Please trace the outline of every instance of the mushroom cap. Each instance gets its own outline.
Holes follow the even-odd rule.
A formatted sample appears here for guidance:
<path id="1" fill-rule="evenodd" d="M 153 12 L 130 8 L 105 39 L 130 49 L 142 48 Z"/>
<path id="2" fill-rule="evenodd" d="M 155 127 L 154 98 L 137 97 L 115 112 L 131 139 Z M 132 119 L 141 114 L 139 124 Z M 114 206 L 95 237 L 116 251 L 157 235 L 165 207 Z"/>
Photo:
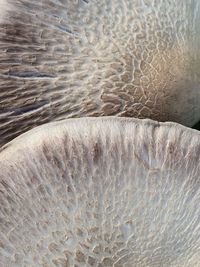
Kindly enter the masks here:
<path id="1" fill-rule="evenodd" d="M 199 250 L 200 246 L 200 181 L 199 177 L 200 169 L 199 155 L 200 149 L 200 132 L 172 123 L 162 123 L 146 120 L 106 117 L 100 118 L 71 119 L 40 126 L 17 138 L 3 148 L 0 153 L 0 257 L 2 266 L 49 266 L 80 266 L 151 267 L 198 267 L 200 262 Z"/>
<path id="2" fill-rule="evenodd" d="M 199 0 L 168 1 L 138 0 L 111 1 L 107 0 L 81 0 L 77 1 L 65 0 L 43 0 L 39 1 L 25 0 L 7 0 L 11 7 L 0 26 L 0 60 L 1 64 L 0 87 L 0 142 L 1 146 L 20 134 L 36 126 L 44 123 L 69 117 L 92 116 L 105 116 L 112 115 L 154 119 L 160 121 L 172 121 L 191 126 L 199 120 L 200 108 L 200 4 Z"/>

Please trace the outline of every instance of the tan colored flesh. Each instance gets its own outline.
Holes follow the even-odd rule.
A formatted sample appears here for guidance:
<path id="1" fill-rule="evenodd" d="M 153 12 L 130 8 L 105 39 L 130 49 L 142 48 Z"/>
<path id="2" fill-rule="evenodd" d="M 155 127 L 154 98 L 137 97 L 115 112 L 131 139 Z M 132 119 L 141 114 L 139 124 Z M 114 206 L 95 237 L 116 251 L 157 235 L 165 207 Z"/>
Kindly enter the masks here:
<path id="1" fill-rule="evenodd" d="M 200 62 L 199 49 L 200 23 L 199 0 L 182 1 L 170 0 L 133 0 L 113 1 L 107 0 L 81 1 L 62 0 L 56 1 L 6 0 L 12 7 L 1 22 L 0 31 L 0 145 L 4 144 L 20 134 L 36 126 L 44 123 L 69 117 L 96 116 L 106 116 L 111 115 L 147 118 L 162 121 L 175 121 L 190 126 L 199 120 L 200 108 Z"/>
<path id="2" fill-rule="evenodd" d="M 4 147 L 0 153 L 0 257 L 2 266 L 17 267 L 44 266 L 87 267 L 91 266 L 138 267 L 198 267 L 200 263 L 200 222 L 199 218 L 200 210 L 199 200 L 200 196 L 200 182 L 199 178 L 200 168 L 199 156 L 200 148 L 200 133 L 173 123 L 158 123 L 146 120 L 111 118 L 87 118 L 83 119 L 71 119 L 39 127 L 21 136 Z"/>

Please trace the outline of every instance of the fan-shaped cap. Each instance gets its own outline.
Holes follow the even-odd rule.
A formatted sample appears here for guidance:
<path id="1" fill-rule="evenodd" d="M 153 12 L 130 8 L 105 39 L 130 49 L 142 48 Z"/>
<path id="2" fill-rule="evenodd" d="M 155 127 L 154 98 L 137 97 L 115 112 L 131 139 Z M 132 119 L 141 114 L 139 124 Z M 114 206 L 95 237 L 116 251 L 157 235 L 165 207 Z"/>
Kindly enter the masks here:
<path id="1" fill-rule="evenodd" d="M 200 181 L 199 177 L 200 169 L 199 157 L 200 149 L 200 133 L 173 123 L 159 123 L 147 120 L 111 118 L 86 118 L 84 119 L 72 119 L 40 126 L 17 138 L 2 149 L 0 155 L 0 258 L 2 266 L 100 266 L 172 267 L 197 267 L 200 263 L 200 222 L 199 218 L 200 210 Z"/>
<path id="2" fill-rule="evenodd" d="M 149 0 L 128 0 L 124 1 L 98 0 L 34 0 L 6 0 L 11 6 L 0 25 L 0 60 L 1 64 L 0 83 L 0 146 L 10 141 L 18 135 L 38 125 L 68 117 L 103 116 L 117 115 L 123 117 L 149 118 L 160 121 L 174 121 L 192 127 L 200 118 L 200 55 L 199 51 L 200 43 L 200 0 L 161 0 L 157 1 Z"/>

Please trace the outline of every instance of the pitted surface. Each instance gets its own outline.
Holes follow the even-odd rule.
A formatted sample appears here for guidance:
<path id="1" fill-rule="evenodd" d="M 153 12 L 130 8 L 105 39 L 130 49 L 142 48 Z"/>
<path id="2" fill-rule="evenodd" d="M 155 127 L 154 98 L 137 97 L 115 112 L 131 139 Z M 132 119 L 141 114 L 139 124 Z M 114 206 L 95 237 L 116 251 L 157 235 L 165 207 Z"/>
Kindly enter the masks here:
<path id="1" fill-rule="evenodd" d="M 199 52 L 200 20 L 199 1 L 191 0 L 187 1 L 165 0 L 131 0 L 115 1 L 105 0 L 100 1 L 66 0 L 33 1 L 27 0 L 20 0 L 16 1 L 8 0 L 9 6 L 9 11 L 0 22 L 0 89 L 0 146 L 26 130 L 49 121 L 62 119 L 68 117 L 95 116 L 106 116 L 111 115 L 150 118 L 161 121 L 167 120 L 174 121 L 191 126 L 199 119 L 200 107 L 200 59 Z"/>
<path id="2" fill-rule="evenodd" d="M 199 213 L 200 183 L 199 179 L 200 167 L 199 159 L 200 145 L 200 133 L 172 123 L 161 124 L 146 120 L 142 121 L 133 119 L 107 118 L 91 119 L 75 119 L 47 125 L 37 128 L 15 140 L 5 147 L 0 153 L 0 257 L 2 266 L 29 267 L 43 266 L 82 267 L 96 266 L 133 267 L 198 267 L 200 263 L 200 226 Z"/>

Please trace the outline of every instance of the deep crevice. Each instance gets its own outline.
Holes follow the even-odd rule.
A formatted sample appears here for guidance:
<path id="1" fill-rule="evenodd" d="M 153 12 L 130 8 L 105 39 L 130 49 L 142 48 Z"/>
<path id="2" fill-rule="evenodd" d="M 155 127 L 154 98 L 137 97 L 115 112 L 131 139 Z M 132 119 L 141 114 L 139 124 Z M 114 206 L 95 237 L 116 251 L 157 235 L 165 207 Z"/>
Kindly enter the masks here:
<path id="1" fill-rule="evenodd" d="M 46 73 L 40 72 L 24 71 L 26 72 L 15 72 L 10 71 L 6 72 L 0 75 L 7 76 L 9 76 L 19 78 L 55 78 L 56 76 Z"/>
<path id="2" fill-rule="evenodd" d="M 12 112 L 12 115 L 10 116 L 16 116 L 24 114 L 30 112 L 35 111 L 41 108 L 45 105 L 48 104 L 48 101 L 44 100 L 43 101 L 39 101 L 39 102 L 24 106 L 19 108 L 15 108 L 6 110 L 6 112 Z"/>

